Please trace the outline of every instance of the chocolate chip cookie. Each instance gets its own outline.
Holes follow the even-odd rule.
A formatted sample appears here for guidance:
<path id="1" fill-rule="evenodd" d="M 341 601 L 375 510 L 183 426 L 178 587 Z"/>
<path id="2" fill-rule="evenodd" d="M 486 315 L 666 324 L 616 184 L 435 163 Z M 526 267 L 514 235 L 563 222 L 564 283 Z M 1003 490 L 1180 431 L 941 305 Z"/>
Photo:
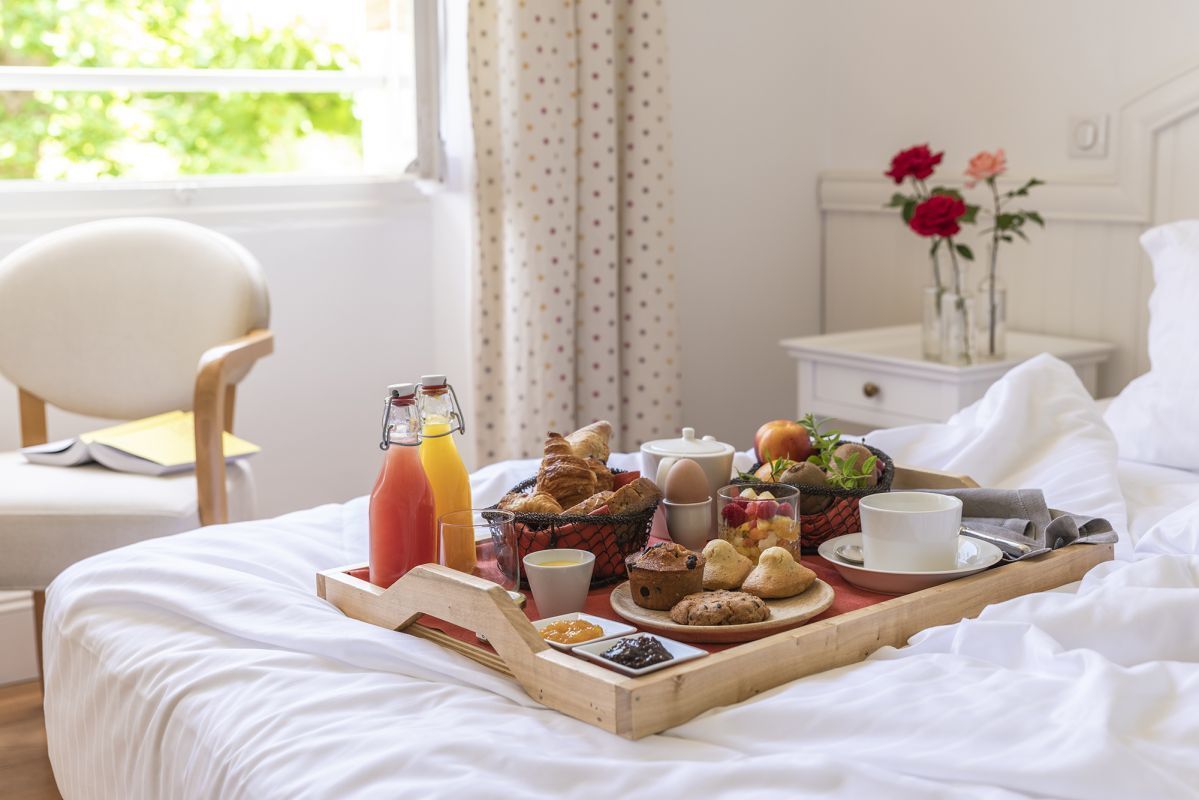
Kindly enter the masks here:
<path id="1" fill-rule="evenodd" d="M 670 612 L 671 618 L 676 624 L 704 626 L 745 624 L 764 621 L 770 616 L 770 610 L 763 600 L 745 592 L 719 590 L 689 594 L 673 606 Z"/>

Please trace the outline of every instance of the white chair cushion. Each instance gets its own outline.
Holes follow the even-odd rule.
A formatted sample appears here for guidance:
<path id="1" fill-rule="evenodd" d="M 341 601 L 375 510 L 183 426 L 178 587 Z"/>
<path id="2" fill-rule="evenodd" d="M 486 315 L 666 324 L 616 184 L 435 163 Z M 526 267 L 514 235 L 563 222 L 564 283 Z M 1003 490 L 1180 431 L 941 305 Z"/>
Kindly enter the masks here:
<path id="1" fill-rule="evenodd" d="M 72 467 L 56 467 L 28 464 L 18 452 L 0 453 L 0 589 L 43 589 L 65 568 L 89 556 L 143 540 L 199 528 L 196 481 L 193 471 L 158 477 L 120 473 L 95 465 Z M 244 459 L 229 464 L 227 472 L 229 516 L 231 522 L 254 518 L 254 488 L 251 468 Z"/>
<path id="2" fill-rule="evenodd" d="M 170 410 L 191 408 L 198 360 L 204 351 L 267 325 L 270 311 L 266 286 L 258 261 L 243 247 L 223 234 L 177 220 L 149 218 L 107 219 L 61 229 L 29 242 L 0 261 L 0 370 L 12 383 L 62 409 L 108 419 L 137 419 Z"/>

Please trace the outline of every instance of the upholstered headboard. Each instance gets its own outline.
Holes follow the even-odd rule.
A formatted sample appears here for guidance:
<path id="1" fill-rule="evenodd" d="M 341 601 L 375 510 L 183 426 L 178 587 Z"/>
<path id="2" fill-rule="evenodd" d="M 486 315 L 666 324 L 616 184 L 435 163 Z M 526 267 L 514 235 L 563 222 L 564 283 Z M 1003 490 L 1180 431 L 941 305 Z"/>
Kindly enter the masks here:
<path id="1" fill-rule="evenodd" d="M 1101 375 L 1100 396 L 1110 396 L 1149 367 L 1146 350 L 1147 300 L 1153 284 L 1148 262 L 1137 241 L 1141 232 L 1152 225 L 1183 218 L 1199 218 L 1199 69 L 1191 70 L 1141 95 L 1124 106 L 1113 121 L 1112 150 L 1117 171 L 1106 181 L 1045 177 L 1047 185 L 1036 190 L 1035 206 L 1049 222 L 1045 231 L 1037 231 L 1035 246 L 1009 248 L 1004 254 L 1004 278 L 1009 287 L 1009 326 L 1022 330 L 1110 341 L 1119 347 Z M 919 319 L 919 287 L 929 283 L 926 246 L 898 223 L 894 210 L 880 207 L 894 187 L 878 174 L 827 170 L 820 177 L 823 244 L 823 321 L 827 332 L 913 322 Z"/>

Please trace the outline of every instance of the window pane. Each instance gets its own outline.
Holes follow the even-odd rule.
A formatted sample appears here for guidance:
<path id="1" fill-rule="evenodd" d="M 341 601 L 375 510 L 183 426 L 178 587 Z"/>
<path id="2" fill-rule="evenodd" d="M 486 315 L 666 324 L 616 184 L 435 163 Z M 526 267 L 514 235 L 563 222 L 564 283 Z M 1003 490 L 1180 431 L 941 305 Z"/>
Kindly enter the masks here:
<path id="1" fill-rule="evenodd" d="M 0 179 L 88 180 L 123 177 L 151 180 L 185 175 L 266 173 L 343 174 L 400 172 L 416 155 L 416 133 L 411 0 L 400 1 L 396 19 L 387 0 L 0 0 L 0 66 L 329 70 L 352 70 L 387 76 L 386 87 L 352 93 L 231 91 L 223 92 L 75 91 L 65 82 L 60 91 L 0 91 Z"/>
<path id="2" fill-rule="evenodd" d="M 362 123 L 355 115 L 352 97 L 327 93 L 281 94 L 234 92 L 208 93 L 38 92 L 9 94 L 4 103 L 15 113 L 0 114 L 0 177 L 80 181 L 117 177 L 152 180 L 183 175 L 258 173 L 354 174 L 362 172 Z"/>
<path id="3" fill-rule="evenodd" d="M 7 0 L 0 4 L 0 63 L 33 66 L 78 66 L 135 68 L 191 68 L 356 69 L 372 31 L 387 31 L 391 24 L 388 0 Z"/>

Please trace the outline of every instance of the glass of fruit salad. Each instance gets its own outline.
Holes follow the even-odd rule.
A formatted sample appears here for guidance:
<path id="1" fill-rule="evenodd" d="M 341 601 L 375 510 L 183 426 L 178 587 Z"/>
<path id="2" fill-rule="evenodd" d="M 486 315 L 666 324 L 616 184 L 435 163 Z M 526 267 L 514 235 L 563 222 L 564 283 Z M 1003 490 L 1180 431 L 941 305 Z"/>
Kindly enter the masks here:
<path id="1" fill-rule="evenodd" d="M 729 485 L 719 490 L 717 495 L 718 515 L 718 535 L 733 545 L 737 552 L 750 558 L 756 563 L 762 551 L 774 546 L 780 546 L 790 551 L 797 561 L 800 557 L 800 524 L 797 517 L 799 490 L 793 485 L 777 483 Z"/>

